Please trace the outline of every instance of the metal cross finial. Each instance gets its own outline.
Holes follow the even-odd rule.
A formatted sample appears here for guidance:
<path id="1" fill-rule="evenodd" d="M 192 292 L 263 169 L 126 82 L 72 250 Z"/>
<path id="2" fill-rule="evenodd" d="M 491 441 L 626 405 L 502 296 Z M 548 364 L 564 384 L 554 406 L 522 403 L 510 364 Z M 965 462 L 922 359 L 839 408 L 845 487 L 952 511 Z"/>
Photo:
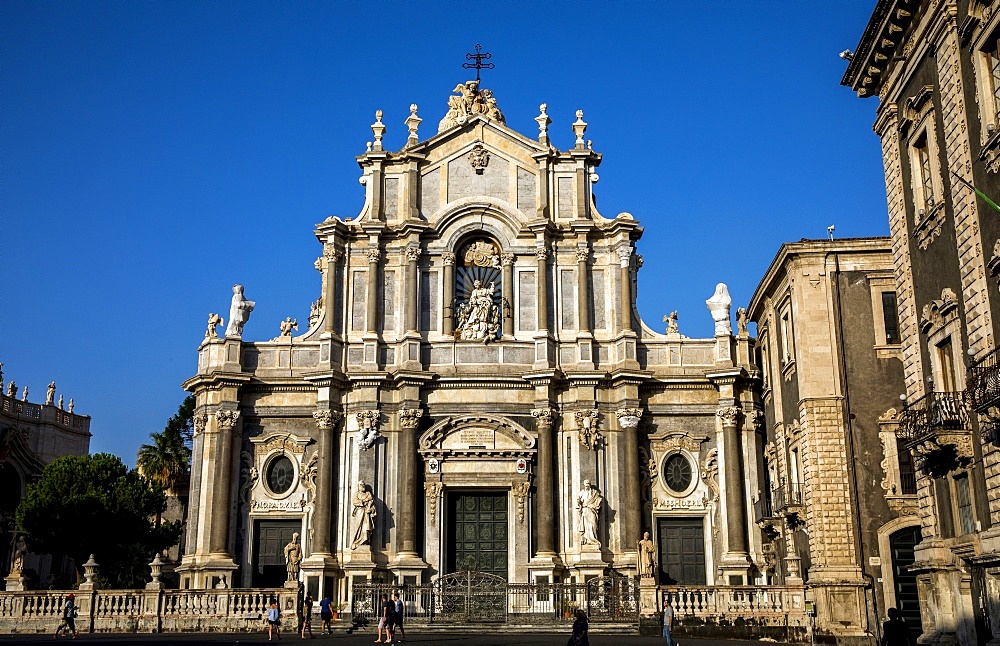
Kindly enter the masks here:
<path id="1" fill-rule="evenodd" d="M 475 80 L 480 81 L 480 70 L 484 68 L 487 69 L 494 69 L 495 65 L 492 63 L 483 63 L 482 61 L 491 59 L 492 55 L 488 52 L 483 54 L 481 45 L 477 43 L 475 46 L 475 54 L 471 53 L 466 53 L 466 58 L 470 61 L 474 60 L 474 63 L 467 62 L 463 64 L 463 68 L 470 69 L 476 69 L 477 75 Z"/>

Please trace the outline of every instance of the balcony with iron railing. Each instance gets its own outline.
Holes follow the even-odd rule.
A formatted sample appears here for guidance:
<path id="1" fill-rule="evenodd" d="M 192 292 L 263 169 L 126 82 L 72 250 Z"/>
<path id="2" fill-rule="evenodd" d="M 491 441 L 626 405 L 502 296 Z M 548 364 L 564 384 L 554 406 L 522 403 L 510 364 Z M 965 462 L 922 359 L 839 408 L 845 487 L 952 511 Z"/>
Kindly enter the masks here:
<path id="1" fill-rule="evenodd" d="M 790 483 L 779 486 L 773 490 L 773 496 L 774 510 L 779 514 L 784 513 L 786 514 L 798 512 L 803 503 L 802 486 L 798 483 Z"/>
<path id="2" fill-rule="evenodd" d="M 978 413 L 984 413 L 989 409 L 1000 404 L 1000 348 L 997 348 L 975 362 L 967 369 L 967 385 L 965 393 L 966 401 L 973 410 Z"/>
<path id="3" fill-rule="evenodd" d="M 949 471 L 959 462 L 972 458 L 972 436 L 970 415 L 964 399 L 964 392 L 931 392 L 906 406 L 900 415 L 900 421 L 896 431 L 897 436 L 903 443 L 906 449 L 913 451 L 915 457 L 925 468 L 937 473 Z"/>

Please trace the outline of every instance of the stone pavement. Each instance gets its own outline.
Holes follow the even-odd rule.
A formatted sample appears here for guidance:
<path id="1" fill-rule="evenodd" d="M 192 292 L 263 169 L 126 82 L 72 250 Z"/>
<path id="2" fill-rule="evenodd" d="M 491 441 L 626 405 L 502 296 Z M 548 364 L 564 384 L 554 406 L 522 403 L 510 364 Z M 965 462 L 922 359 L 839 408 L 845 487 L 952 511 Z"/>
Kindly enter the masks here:
<path id="1" fill-rule="evenodd" d="M 267 644 L 267 633 L 218 634 L 177 633 L 173 634 L 84 634 L 74 643 L 111 644 L 115 646 L 189 644 L 203 643 L 222 644 Z M 445 646 L 564 646 L 570 633 L 562 634 L 533 635 L 483 631 L 487 634 L 471 635 L 450 635 L 446 633 L 411 633 L 402 645 L 432 646 L 438 644 Z M 590 638 L 591 646 L 661 646 L 664 641 L 655 637 L 643 637 L 627 635 L 596 635 Z M 326 636 L 318 636 L 311 642 L 317 646 L 366 646 L 374 642 L 374 631 L 348 635 L 343 633 Z M 0 644 L 53 643 L 51 635 L 0 635 Z M 748 646 L 751 642 L 741 641 L 711 640 L 687 638 L 683 642 L 685 646 Z M 297 635 L 286 635 L 280 642 L 292 644 L 304 643 Z M 68 638 L 61 638 L 60 642 L 66 642 Z"/>

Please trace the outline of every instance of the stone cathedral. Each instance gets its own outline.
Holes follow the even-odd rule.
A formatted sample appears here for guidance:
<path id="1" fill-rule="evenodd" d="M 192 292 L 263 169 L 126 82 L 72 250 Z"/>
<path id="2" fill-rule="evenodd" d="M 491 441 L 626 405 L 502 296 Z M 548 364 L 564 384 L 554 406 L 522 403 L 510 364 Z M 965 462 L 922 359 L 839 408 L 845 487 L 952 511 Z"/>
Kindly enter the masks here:
<path id="1" fill-rule="evenodd" d="M 586 581 L 597 575 L 639 573 L 645 532 L 651 539 L 658 583 L 727 584 L 767 582 L 769 555 L 753 522 L 747 482 L 759 482 L 761 416 L 752 388 L 759 378 L 742 309 L 733 334 L 728 291 L 721 283 L 703 315 L 715 319 L 715 337 L 695 340 L 680 334 L 673 314 L 663 335 L 644 324 L 635 307 L 642 226 L 629 212 L 605 218 L 593 198 L 602 155 L 591 148 L 581 110 L 570 124 L 576 144 L 565 152 L 550 145 L 545 104 L 536 118 L 538 132 L 529 137 L 508 127 L 493 94 L 472 80 L 455 88 L 434 135 L 421 139 L 416 105 L 405 121 L 409 139 L 398 152 L 384 149 L 382 112 L 378 110 L 367 150 L 358 157 L 365 194 L 364 208 L 353 218 L 330 217 L 314 229 L 323 253 L 314 263 L 322 282 L 305 331 L 296 336 L 290 319 L 272 341 L 245 341 L 242 327 L 253 311 L 252 286 L 235 286 L 229 318 L 213 314 L 198 354 L 198 373 L 183 385 L 197 397 L 191 499 L 184 555 L 178 568 L 183 588 L 282 586 L 290 543 L 302 557 L 296 576 L 311 592 L 346 601 L 353 583 L 370 580 L 423 583 L 452 572 L 475 569 L 514 582 Z"/>

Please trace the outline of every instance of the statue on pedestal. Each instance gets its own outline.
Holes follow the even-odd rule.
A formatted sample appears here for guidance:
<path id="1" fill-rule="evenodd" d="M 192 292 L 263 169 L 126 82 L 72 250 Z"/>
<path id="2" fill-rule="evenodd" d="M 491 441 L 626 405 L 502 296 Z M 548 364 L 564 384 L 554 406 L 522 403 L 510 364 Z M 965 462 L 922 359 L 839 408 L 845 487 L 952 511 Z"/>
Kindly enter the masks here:
<path id="1" fill-rule="evenodd" d="M 370 544 L 371 535 L 374 529 L 374 521 L 376 514 L 373 495 L 368 491 L 365 481 L 359 481 L 357 487 L 358 489 L 352 500 L 352 517 L 356 516 L 360 510 L 361 515 L 356 525 L 351 547 L 355 549 L 362 544 Z"/>
<path id="2" fill-rule="evenodd" d="M 299 541 L 299 533 L 295 532 L 292 536 L 292 540 L 284 547 L 284 554 L 286 562 L 287 576 L 287 581 L 296 581 L 298 578 L 299 566 L 302 559 L 302 550 Z"/>
<path id="3" fill-rule="evenodd" d="M 53 405 L 55 400 L 56 386 L 54 381 L 48 385 L 47 390 L 45 404 L 48 405 Z"/>
<path id="4" fill-rule="evenodd" d="M 598 515 L 604 498 L 592 486 L 589 480 L 584 479 L 581 492 L 577 498 L 577 508 L 581 516 L 581 545 L 595 545 L 600 546 L 600 542 L 597 536 L 598 528 Z"/>
<path id="5" fill-rule="evenodd" d="M 226 331 L 226 337 L 242 337 L 243 328 L 255 306 L 255 302 L 247 300 L 244 296 L 244 285 L 237 284 L 233 286 L 233 295 L 231 303 L 230 316 L 230 321 Z"/>
<path id="6" fill-rule="evenodd" d="M 706 300 L 706 305 L 710 311 L 715 324 L 715 336 L 729 336 L 732 332 L 732 328 L 730 318 L 730 311 L 732 300 L 729 294 L 727 286 L 723 283 L 718 283 L 714 294 L 710 299 Z"/>
<path id="7" fill-rule="evenodd" d="M 649 532 L 644 532 L 643 539 L 637 542 L 637 568 L 639 576 L 645 578 L 653 577 L 655 572 L 655 563 L 654 556 L 655 554 L 653 542 L 651 541 Z"/>
<path id="8" fill-rule="evenodd" d="M 14 544 L 12 556 L 10 575 L 12 577 L 21 577 L 24 569 L 24 563 L 28 550 L 24 535 L 19 536 Z"/>

